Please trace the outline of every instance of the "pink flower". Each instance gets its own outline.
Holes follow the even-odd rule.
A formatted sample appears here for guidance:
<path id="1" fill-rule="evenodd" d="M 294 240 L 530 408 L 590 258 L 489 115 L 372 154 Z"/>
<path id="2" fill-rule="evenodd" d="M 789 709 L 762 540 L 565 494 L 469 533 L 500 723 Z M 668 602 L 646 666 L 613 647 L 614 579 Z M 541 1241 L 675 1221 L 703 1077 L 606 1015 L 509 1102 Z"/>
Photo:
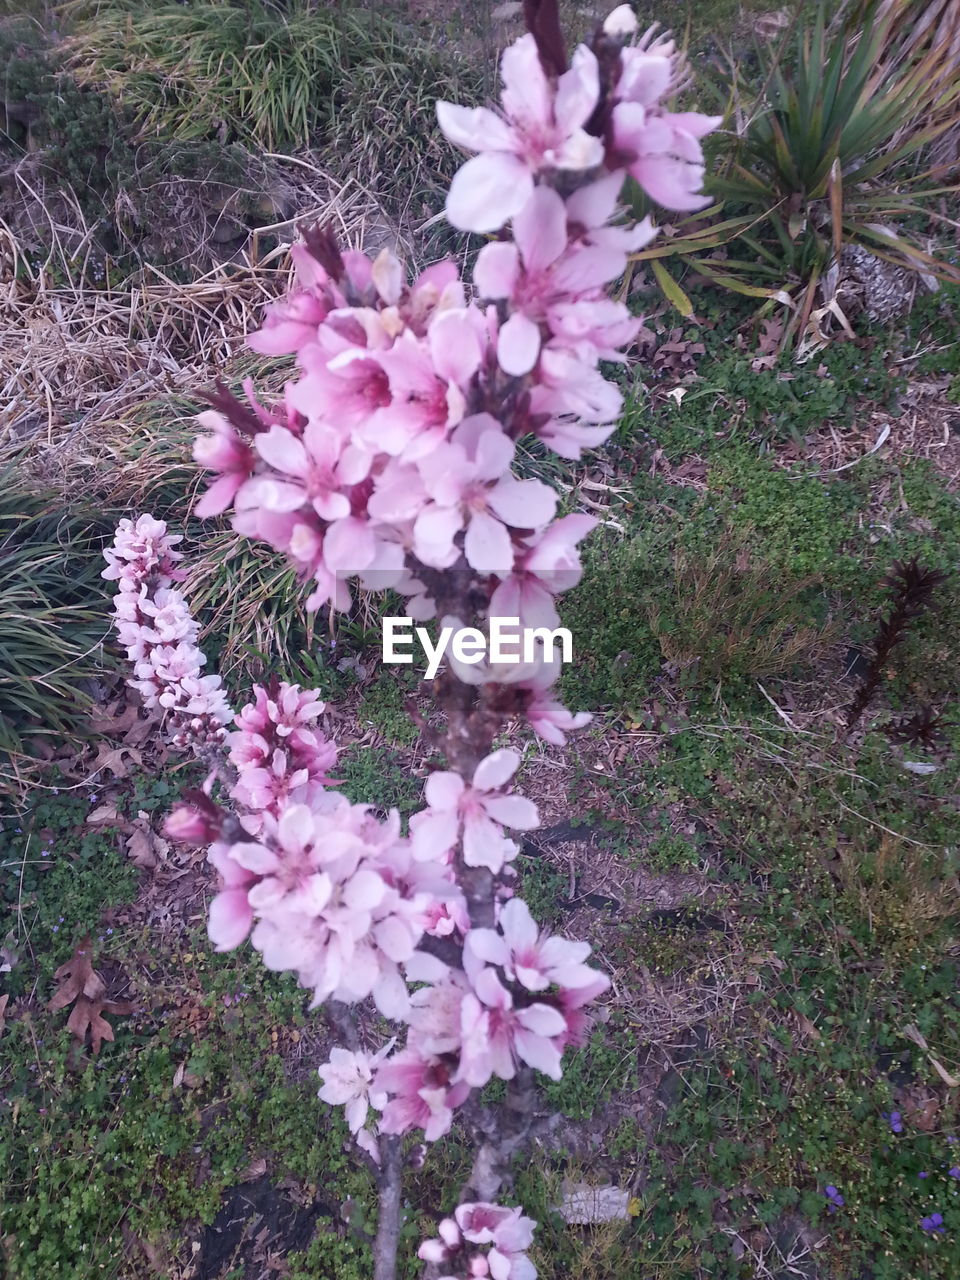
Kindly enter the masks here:
<path id="1" fill-rule="evenodd" d="M 617 101 L 612 113 L 611 126 L 613 148 L 617 159 L 656 202 L 669 209 L 681 211 L 699 209 L 710 203 L 710 197 L 700 195 L 705 171 L 700 139 L 722 123 L 723 116 L 713 117 L 694 112 L 673 113 L 660 110 L 659 100 L 669 95 L 675 85 L 677 60 L 672 42 L 657 42 L 623 50 L 620 76 L 615 92 Z"/>
<path id="2" fill-rule="evenodd" d="M 464 392 L 480 365 L 481 347 L 477 322 L 465 311 L 446 310 L 436 315 L 430 324 L 425 342 L 408 330 L 401 334 L 391 348 L 377 355 L 378 361 L 388 375 L 391 402 L 371 418 L 358 434 L 366 448 L 413 460 L 426 456 L 463 418 L 466 406 Z"/>
<path id="3" fill-rule="evenodd" d="M 461 1006 L 470 989 L 465 975 L 452 969 L 443 981 L 421 988 L 411 996 L 407 1022 L 410 1029 L 408 1044 L 424 1056 L 449 1054 L 458 1050 L 461 1042 Z"/>
<path id="4" fill-rule="evenodd" d="M 284 301 L 267 305 L 263 328 L 247 337 L 247 345 L 260 354 L 277 356 L 296 353 L 309 342 L 316 340 L 318 327 L 323 322 L 331 308 L 327 300 L 310 291 L 303 290 L 292 293 Z"/>
<path id="5" fill-rule="evenodd" d="M 192 802 L 178 802 L 171 810 L 164 823 L 164 834 L 172 841 L 197 846 L 210 844 L 219 838 L 225 813 L 202 793 L 192 792 L 191 797 Z"/>
<path id="6" fill-rule="evenodd" d="M 436 772 L 427 779 L 425 794 L 429 808 L 410 822 L 414 856 L 418 858 L 435 858 L 438 852 L 453 848 L 462 832 L 464 861 L 471 866 L 485 866 L 496 873 L 517 852 L 512 842 L 504 838 L 501 824 L 514 829 L 527 830 L 535 828 L 539 822 L 536 806 L 524 797 L 505 794 L 504 789 L 519 765 L 520 756 L 512 750 L 501 749 L 485 757 L 477 766 L 470 787 L 454 772 Z"/>
<path id="7" fill-rule="evenodd" d="M 447 444 L 439 446 L 418 465 L 424 488 L 434 500 L 424 507 L 415 519 L 413 545 L 416 556 L 424 563 L 438 568 L 450 567 L 460 555 L 453 538 L 466 525 L 463 548 L 468 564 L 481 572 L 509 572 L 515 555 L 508 527 L 536 529 L 550 521 L 556 508 L 556 496 L 549 486 L 535 480 L 520 480 L 506 474 L 514 454 L 514 446 L 491 415 L 480 414 L 465 421 Z"/>
<path id="8" fill-rule="evenodd" d="M 281 804 L 290 793 L 305 786 L 321 786 L 331 781 L 327 772 L 336 762 L 337 748 L 312 726 L 323 711 L 324 705 L 316 691 L 302 691 L 298 686 L 279 681 L 270 692 L 259 686 L 254 686 L 254 702 L 246 705 L 234 719 L 240 730 L 227 736 L 230 759 L 238 771 L 238 779 L 232 791 L 233 797 L 249 810 L 278 812 Z M 249 829 L 258 830 L 260 826 L 247 824 Z"/>
<path id="9" fill-rule="evenodd" d="M 627 256 L 622 250 L 597 246 L 569 247 L 566 208 L 560 195 L 549 187 L 538 186 L 513 220 L 514 243 L 496 242 L 485 245 L 478 256 L 473 279 L 485 299 L 508 299 L 512 313 L 499 331 L 497 353 L 501 369 L 514 376 L 522 376 L 534 368 L 541 348 L 541 325 L 546 324 L 554 334 L 560 327 L 576 327 L 572 318 L 582 311 L 581 327 L 588 332 L 602 322 L 609 326 L 611 313 L 629 340 L 640 323 L 631 319 L 625 308 L 599 295 L 597 291 L 624 272 Z"/>
<path id="10" fill-rule="evenodd" d="M 108 566 L 100 575 L 105 579 L 118 581 L 120 592 L 136 594 L 149 578 L 156 587 L 169 587 L 174 579 L 183 576 L 174 566 L 184 557 L 171 549 L 182 540 L 182 535 L 168 535 L 166 523 L 144 514 L 134 522 L 128 519 L 121 519 L 115 533 L 113 545 L 103 551 Z"/>
<path id="11" fill-rule="evenodd" d="M 198 424 L 211 430 L 212 434 L 198 437 L 193 446 L 194 460 L 203 468 L 221 473 L 194 507 L 194 515 L 198 518 L 205 518 L 221 514 L 230 506 L 241 486 L 249 479 L 255 464 L 255 456 L 249 444 L 242 440 L 224 415 L 213 409 L 197 415 Z"/>
<path id="12" fill-rule="evenodd" d="M 443 133 L 454 144 L 481 154 L 466 163 L 455 176 L 447 200 L 447 217 L 460 230 L 481 232 L 497 230 L 526 204 L 534 188 L 534 175 L 543 170 L 587 171 L 603 162 L 603 145 L 583 129 L 599 100 L 599 73 L 595 55 L 583 45 L 575 52 L 570 69 L 553 86 L 543 71 L 533 35 L 526 35 L 504 50 L 501 61 L 503 116 L 486 108 L 469 109 L 442 101 L 437 103 L 438 122 Z"/>
<path id="13" fill-rule="evenodd" d="M 498 924 L 499 931 L 474 927 L 468 934 L 465 945 L 464 962 L 468 974 L 479 970 L 484 962 L 501 967 L 509 981 L 518 983 L 530 992 L 544 991 L 550 987 L 573 988 L 592 986 L 598 976 L 597 971 L 583 963 L 591 951 L 590 944 L 541 934 L 524 901 L 514 897 L 501 908 Z"/>
<path id="14" fill-rule="evenodd" d="M 536 1222 L 524 1216 L 520 1207 L 510 1209 L 489 1203 L 461 1204 L 455 1211 L 455 1219 L 463 1234 L 464 1239 L 473 1243 L 491 1243 L 492 1247 L 484 1259 L 488 1271 L 476 1274 L 488 1274 L 494 1280 L 536 1280 L 537 1271 L 525 1253 L 532 1243 Z"/>
<path id="15" fill-rule="evenodd" d="M 594 970 L 594 979 L 589 985 L 561 989 L 558 996 L 559 1007 L 565 1019 L 566 1029 L 557 1040 L 562 1052 L 568 1045 L 581 1046 L 586 1043 L 593 1021 L 591 1017 L 584 1012 L 584 1006 L 590 1003 L 609 989 L 610 981 L 606 974 Z"/>
<path id="16" fill-rule="evenodd" d="M 337 1047 L 332 1048 L 329 1060 L 317 1069 L 324 1083 L 318 1094 L 321 1100 L 331 1105 L 343 1105 L 348 1126 L 354 1135 L 365 1125 L 370 1105 L 380 1112 L 387 1104 L 387 1093 L 374 1087 L 374 1078 L 381 1062 L 392 1046 L 392 1041 L 375 1054 L 353 1052 Z"/>
<path id="17" fill-rule="evenodd" d="M 490 600 L 489 616 L 503 618 L 518 617 L 522 627 L 557 627 L 560 620 L 552 597 L 576 586 L 582 575 L 582 566 L 576 545 L 599 523 L 594 517 L 573 514 L 552 522 L 540 534 L 526 540 L 526 550 L 518 555 L 512 573 L 497 586 Z"/>
<path id="18" fill-rule="evenodd" d="M 251 482 L 256 501 L 274 512 L 295 511 L 308 504 L 322 520 L 335 521 L 350 514 L 351 505 L 342 490 L 365 479 L 371 463 L 370 455 L 360 449 L 346 445 L 344 438 L 337 430 L 322 423 L 309 421 L 300 440 L 284 427 L 276 426 L 254 437 L 256 450 L 273 471 Z"/>
<path id="19" fill-rule="evenodd" d="M 557 1009 L 545 1003 L 534 1003 L 518 1008 L 492 968 L 482 968 L 471 977 L 473 992 L 464 997 L 461 1007 L 461 1036 L 460 1061 L 456 1078 L 474 1087 L 481 1087 L 494 1075 L 508 1080 L 514 1077 L 517 1058 L 558 1081 L 561 1077 L 561 1052 L 554 1040 L 566 1031 L 566 1020 Z"/>
<path id="20" fill-rule="evenodd" d="M 446 1065 L 438 1059 L 425 1059 L 413 1050 L 404 1050 L 396 1054 L 379 1068 L 375 1081 L 376 1088 L 391 1096 L 385 1108 L 381 1123 L 381 1132 L 400 1134 L 421 1127 L 427 1141 L 436 1141 L 448 1132 L 453 1119 L 453 1109 L 464 1101 L 470 1090 L 466 1082 L 452 1083 Z"/>

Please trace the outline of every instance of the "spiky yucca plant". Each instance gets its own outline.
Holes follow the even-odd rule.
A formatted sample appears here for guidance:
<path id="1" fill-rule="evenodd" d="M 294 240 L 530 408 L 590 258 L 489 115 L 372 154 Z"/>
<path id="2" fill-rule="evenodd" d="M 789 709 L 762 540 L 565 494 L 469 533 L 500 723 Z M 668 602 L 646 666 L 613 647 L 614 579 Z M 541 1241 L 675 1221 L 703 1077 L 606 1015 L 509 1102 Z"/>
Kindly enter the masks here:
<path id="1" fill-rule="evenodd" d="M 706 186 L 719 203 L 674 225 L 679 233 L 636 256 L 659 264 L 661 277 L 670 258 L 729 288 L 763 298 L 793 296 L 800 329 L 811 309 L 819 283 L 847 246 L 855 245 L 897 266 L 952 280 L 960 279 L 958 268 L 926 251 L 902 226 L 904 219 L 937 217 L 930 200 L 958 188 L 944 182 L 946 171 L 923 160 L 933 143 L 960 124 L 960 76 L 946 74 L 950 53 L 947 45 L 917 46 L 893 7 L 880 14 L 871 6 L 858 22 L 851 13 L 838 24 L 828 24 L 823 7 L 808 25 L 799 18 L 793 36 L 760 53 L 762 89 L 751 93 L 736 69 L 727 84 L 730 104 L 738 106 L 739 132 L 727 135 L 729 154 Z M 734 247 L 718 256 L 716 249 L 732 243 Z"/>

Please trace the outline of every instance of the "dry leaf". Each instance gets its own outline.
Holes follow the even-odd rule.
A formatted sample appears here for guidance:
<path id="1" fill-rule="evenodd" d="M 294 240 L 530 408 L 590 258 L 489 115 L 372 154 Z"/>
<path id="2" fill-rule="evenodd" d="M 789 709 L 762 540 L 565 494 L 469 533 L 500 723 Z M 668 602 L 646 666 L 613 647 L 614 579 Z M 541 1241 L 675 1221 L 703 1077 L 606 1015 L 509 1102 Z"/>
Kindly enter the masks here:
<path id="1" fill-rule="evenodd" d="M 90 812 L 85 819 L 87 825 L 95 826 L 116 824 L 123 821 L 113 803 L 104 803 Z"/>
<path id="2" fill-rule="evenodd" d="M 925 1051 L 929 1048 L 928 1044 L 923 1035 L 915 1025 L 911 1024 L 907 1024 L 901 1030 L 902 1035 L 913 1042 L 921 1049 Z"/>
<path id="3" fill-rule="evenodd" d="M 934 1069 L 946 1085 L 950 1088 L 960 1088 L 960 1078 L 951 1074 L 944 1068 L 940 1062 L 931 1055 L 928 1055 L 930 1063 Z"/>
<path id="4" fill-rule="evenodd" d="M 9 999 L 9 994 L 0 995 L 0 1035 L 2 1035 L 5 1025 L 6 1009 Z"/>
<path id="5" fill-rule="evenodd" d="M 54 979 L 62 984 L 47 1006 L 52 1013 L 70 1004 L 74 1005 L 66 1026 L 80 1043 L 84 1043 L 88 1029 L 94 1055 L 98 1054 L 103 1040 L 113 1041 L 114 1037 L 112 1026 L 101 1016 L 105 1013 L 124 1015 L 132 1012 L 133 1006 L 129 1001 L 104 1001 L 105 987 L 102 977 L 92 968 L 91 939 L 87 936 L 78 944 L 71 959 L 55 971 Z"/>
<path id="6" fill-rule="evenodd" d="M 796 1019 L 800 1030 L 807 1039 L 813 1042 L 818 1043 L 822 1041 L 823 1037 L 811 1020 L 799 1012 L 795 1010 Z"/>
<path id="7" fill-rule="evenodd" d="M 916 1128 L 924 1132 L 931 1132 L 937 1125 L 937 1116 L 939 1109 L 938 1098 L 932 1097 L 927 1099 L 919 1106 L 909 1113 L 909 1119 Z"/>
<path id="8" fill-rule="evenodd" d="M 146 811 L 140 811 L 133 824 L 134 828 L 126 843 L 127 854 L 137 867 L 148 870 L 153 869 L 166 858 L 170 843 L 158 835 L 151 827 L 150 816 Z"/>
<path id="9" fill-rule="evenodd" d="M 109 770 L 115 778 L 126 778 L 130 773 L 132 768 L 142 764 L 142 758 L 140 753 L 137 749 L 127 746 L 111 747 L 109 743 L 102 743 L 99 748 L 97 756 L 92 767 L 91 780 L 105 769 Z"/>
<path id="10" fill-rule="evenodd" d="M 267 1162 L 265 1158 L 261 1157 L 252 1161 L 239 1175 L 239 1181 L 242 1183 L 252 1182 L 257 1180 L 266 1174 L 267 1170 Z"/>

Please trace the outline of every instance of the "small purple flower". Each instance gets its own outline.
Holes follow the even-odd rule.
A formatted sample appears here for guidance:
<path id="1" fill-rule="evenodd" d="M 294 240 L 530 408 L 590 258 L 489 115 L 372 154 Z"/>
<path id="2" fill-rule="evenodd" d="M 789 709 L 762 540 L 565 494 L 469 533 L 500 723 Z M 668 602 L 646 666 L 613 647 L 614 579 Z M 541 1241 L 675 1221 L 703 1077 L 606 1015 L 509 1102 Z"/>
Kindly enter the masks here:
<path id="1" fill-rule="evenodd" d="M 91 803 L 96 802 L 97 798 L 97 794 L 92 792 L 89 796 L 89 800 Z"/>
<path id="2" fill-rule="evenodd" d="M 922 1229 L 931 1233 L 941 1233 L 945 1232 L 942 1215 L 938 1213 L 935 1213 L 922 1219 L 921 1224 Z"/>
<path id="3" fill-rule="evenodd" d="M 114 930 L 112 928 L 108 928 L 106 932 L 108 936 L 113 934 Z"/>
<path id="4" fill-rule="evenodd" d="M 52 932 L 58 932 L 59 930 L 59 926 L 54 924 Z"/>
<path id="5" fill-rule="evenodd" d="M 894 1111 L 888 1114 L 884 1112 L 884 1117 L 888 1119 L 890 1127 L 893 1132 L 898 1134 L 903 1131 L 902 1116 L 899 1111 Z"/>
<path id="6" fill-rule="evenodd" d="M 925 1179 L 929 1177 L 929 1173 L 925 1171 L 918 1172 L 918 1179 Z"/>
<path id="7" fill-rule="evenodd" d="M 949 1177 L 954 1178 L 960 1180 L 960 1166 L 955 1166 L 949 1170 L 948 1175 Z"/>
<path id="8" fill-rule="evenodd" d="M 824 1193 L 829 1202 L 828 1211 L 832 1213 L 838 1208 L 843 1207 L 845 1203 L 844 1197 L 840 1194 L 836 1186 L 831 1184 L 825 1187 Z"/>

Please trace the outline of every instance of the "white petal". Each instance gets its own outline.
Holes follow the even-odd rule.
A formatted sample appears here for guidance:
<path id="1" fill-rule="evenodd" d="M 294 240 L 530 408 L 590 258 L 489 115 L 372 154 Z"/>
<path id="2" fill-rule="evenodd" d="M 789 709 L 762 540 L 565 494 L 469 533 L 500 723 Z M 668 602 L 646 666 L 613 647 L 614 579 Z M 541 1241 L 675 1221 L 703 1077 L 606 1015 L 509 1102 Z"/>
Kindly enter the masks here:
<path id="1" fill-rule="evenodd" d="M 485 791 L 496 789 L 506 784 L 519 767 L 520 757 L 516 751 L 506 748 L 502 748 L 488 755 L 478 764 L 473 777 L 473 784 L 477 789 Z"/>
<path id="2" fill-rule="evenodd" d="M 541 344 L 541 335 L 539 326 L 522 312 L 515 312 L 499 330 L 497 348 L 498 362 L 502 370 L 511 376 L 520 377 L 533 370 L 538 358 Z"/>
<path id="3" fill-rule="evenodd" d="M 527 166 L 517 157 L 500 152 L 480 154 L 469 161 L 454 176 L 446 202 L 447 218 L 455 228 L 463 231 L 488 232 L 498 230 L 525 205 L 533 190 L 533 178 Z"/>

